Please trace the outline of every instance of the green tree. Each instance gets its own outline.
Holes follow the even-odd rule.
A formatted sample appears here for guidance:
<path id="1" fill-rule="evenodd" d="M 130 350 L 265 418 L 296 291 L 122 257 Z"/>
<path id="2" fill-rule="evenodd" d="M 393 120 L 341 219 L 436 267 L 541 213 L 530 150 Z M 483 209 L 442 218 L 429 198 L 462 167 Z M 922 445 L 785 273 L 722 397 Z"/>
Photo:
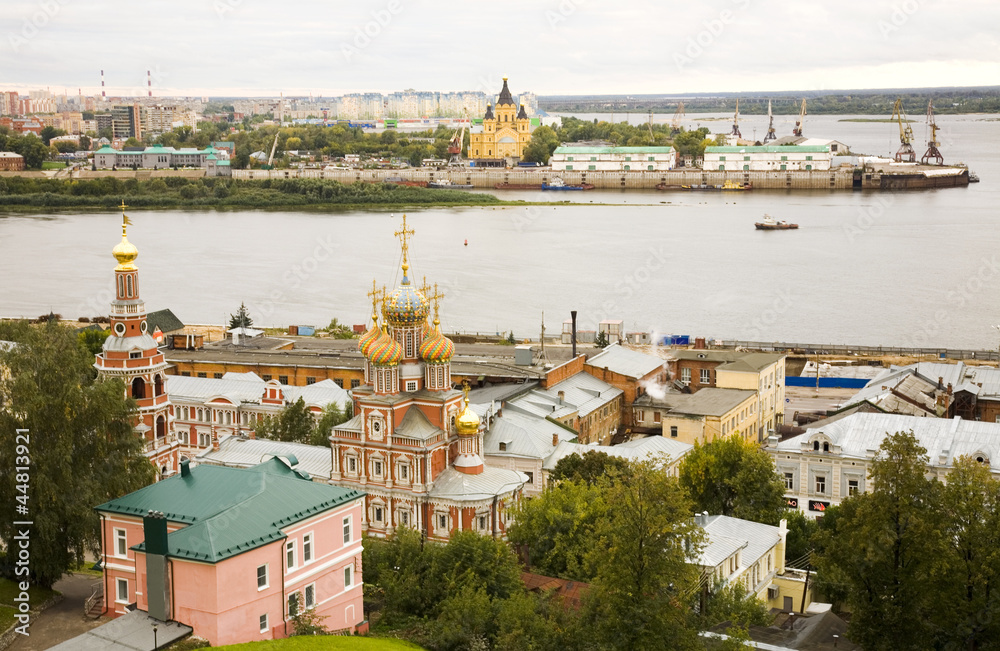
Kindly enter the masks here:
<path id="1" fill-rule="evenodd" d="M 773 525 L 777 525 L 785 511 L 784 486 L 776 473 L 772 457 L 754 443 L 736 435 L 725 438 L 716 439 L 706 444 L 698 444 L 684 457 L 679 470 L 680 483 L 689 493 L 697 511 L 707 511 L 713 515 L 725 515 Z"/>
<path id="2" fill-rule="evenodd" d="M 255 433 L 258 438 L 290 442 L 307 443 L 311 442 L 315 423 L 312 413 L 306 405 L 304 399 L 300 397 L 297 401 L 286 406 L 279 414 L 265 417 L 255 428 Z"/>
<path id="3" fill-rule="evenodd" d="M 66 135 L 66 130 L 58 129 L 52 126 L 44 126 L 40 132 L 40 137 L 42 141 L 46 146 L 50 145 L 52 138 L 59 136 Z"/>
<path id="4" fill-rule="evenodd" d="M 542 125 L 536 128 L 532 133 L 532 137 L 528 144 L 525 148 L 523 154 L 523 159 L 527 162 L 538 162 L 544 164 L 548 164 L 550 157 L 560 143 L 559 135 L 550 127 Z"/>
<path id="5" fill-rule="evenodd" d="M 355 336 L 353 330 L 350 326 L 339 322 L 337 318 L 333 318 L 327 328 L 327 332 L 332 338 L 339 339 L 353 339 Z"/>
<path id="6" fill-rule="evenodd" d="M 80 149 L 85 150 L 89 150 L 91 147 L 91 138 L 85 135 L 81 135 L 79 139 L 79 143 Z"/>
<path id="7" fill-rule="evenodd" d="M 0 542 L 9 550 L 16 532 L 13 521 L 30 520 L 31 564 L 30 581 L 49 588 L 62 574 L 84 560 L 84 552 L 98 553 L 100 548 L 100 524 L 93 507 L 152 483 L 156 470 L 145 457 L 143 441 L 133 430 L 135 403 L 126 396 L 126 387 L 117 379 L 97 383 L 91 353 L 85 349 L 74 331 L 53 322 L 36 327 L 21 323 L 0 324 L 0 338 L 17 344 L 0 352 L 0 367 L 8 371 L 0 376 L 0 444 L 7 450 L 8 467 L 0 476 Z M 0 571 L 6 577 L 20 579 L 13 553 L 4 559 Z M 15 465 L 26 465 L 28 470 L 14 472 Z M 26 512 L 15 512 L 22 505 Z"/>
<path id="8" fill-rule="evenodd" d="M 102 351 L 104 342 L 111 333 L 110 329 L 106 330 L 88 329 L 84 329 L 78 335 L 78 339 L 90 355 L 96 355 Z"/>
<path id="9" fill-rule="evenodd" d="M 728 621 L 744 628 L 751 626 L 768 626 L 772 620 L 769 609 L 766 604 L 758 599 L 754 595 L 750 595 L 742 582 L 738 581 L 725 586 L 718 586 L 712 593 L 706 606 L 706 611 L 703 615 L 702 625 L 706 628 Z"/>
<path id="10" fill-rule="evenodd" d="M 573 481 L 563 481 L 550 487 L 541 495 L 517 504 L 514 510 L 514 521 L 508 533 L 509 541 L 516 546 L 526 548 L 530 567 L 534 571 L 547 575 L 576 580 L 589 581 L 594 577 L 591 552 L 598 544 L 596 529 L 598 521 L 607 516 L 607 508 L 601 487 Z"/>
<path id="11" fill-rule="evenodd" d="M 628 477 L 606 480 L 605 501 L 612 506 L 598 522 L 596 532 L 601 543 L 593 547 L 593 554 L 598 560 L 596 574 L 587 597 L 587 614 L 593 623 L 592 637 L 598 644 L 617 649 L 658 649 L 669 639 L 671 649 L 692 649 L 700 646 L 686 603 L 697 588 L 699 578 L 696 566 L 691 564 L 702 544 L 703 534 L 691 517 L 692 505 L 675 478 L 667 476 L 653 461 L 634 464 Z"/>
<path id="12" fill-rule="evenodd" d="M 310 436 L 310 443 L 313 445 L 328 447 L 330 445 L 329 438 L 332 432 L 332 428 L 349 420 L 353 417 L 353 410 L 351 402 L 347 402 L 342 409 L 337 402 L 331 402 L 324 410 L 322 415 L 316 423 Z"/>
<path id="13" fill-rule="evenodd" d="M 241 327 L 248 328 L 252 327 L 253 321 L 249 314 L 249 310 L 242 301 L 241 304 L 236 314 L 231 314 L 229 325 L 230 329 Z"/>
<path id="14" fill-rule="evenodd" d="M 595 342 L 595 346 L 599 348 L 606 348 L 610 343 L 606 332 L 602 330 L 597 334 Z"/>
<path id="15" fill-rule="evenodd" d="M 808 518 L 798 509 L 785 511 L 784 517 L 787 521 L 788 532 L 786 542 L 786 561 L 793 561 L 801 558 L 810 552 L 812 548 L 812 538 L 818 530 L 819 525 L 816 520 Z"/>
<path id="16" fill-rule="evenodd" d="M 550 482 L 555 483 L 566 481 L 582 482 L 593 486 L 613 473 L 619 475 L 627 475 L 630 471 L 630 463 L 625 459 L 612 456 L 604 452 L 595 450 L 590 450 L 582 454 L 574 454 L 568 455 L 559 460 L 549 476 Z"/>
<path id="17" fill-rule="evenodd" d="M 135 137 L 129 137 L 124 143 L 124 147 L 137 147 L 142 146 L 143 143 Z"/>
<path id="18" fill-rule="evenodd" d="M 77 143 L 70 141 L 60 141 L 54 144 L 56 150 L 60 153 L 72 153 L 76 151 L 80 147 Z"/>
<path id="19" fill-rule="evenodd" d="M 814 557 L 818 573 L 845 585 L 848 604 L 852 613 L 849 629 L 850 639 L 868 651 L 930 648 L 936 633 L 942 606 L 939 578 L 945 578 L 947 549 L 939 507 L 941 484 L 926 478 L 928 456 L 912 433 L 901 432 L 886 437 L 870 467 L 872 491 L 844 499 L 839 508 L 835 530 L 824 528 L 817 535 L 821 552 Z"/>
<path id="20" fill-rule="evenodd" d="M 33 134 L 28 133 L 23 136 L 10 138 L 7 145 L 9 150 L 19 154 L 25 158 L 25 167 L 29 169 L 40 169 L 50 153 L 48 148 L 44 142 Z"/>

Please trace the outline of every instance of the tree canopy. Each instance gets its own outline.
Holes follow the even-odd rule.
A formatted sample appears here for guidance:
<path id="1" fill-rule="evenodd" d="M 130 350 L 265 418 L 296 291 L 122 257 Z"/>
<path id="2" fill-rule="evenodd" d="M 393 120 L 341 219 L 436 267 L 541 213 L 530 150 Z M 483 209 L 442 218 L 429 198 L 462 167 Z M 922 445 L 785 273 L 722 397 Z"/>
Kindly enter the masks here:
<path id="1" fill-rule="evenodd" d="M 239 328 L 252 328 L 253 321 L 245 304 L 242 301 L 237 313 L 231 315 L 229 326 L 230 329 Z"/>
<path id="2" fill-rule="evenodd" d="M 15 532 L 13 521 L 32 520 L 30 575 L 32 582 L 49 588 L 62 574 L 84 560 L 84 551 L 100 552 L 100 525 L 93 507 L 150 484 L 156 471 L 144 454 L 144 443 L 133 429 L 135 402 L 126 396 L 126 386 L 118 379 L 97 382 L 91 354 L 72 330 L 51 321 L 41 327 L 17 323 L 0 323 L 0 338 L 17 344 L 0 352 L 0 366 L 9 372 L 0 374 L 0 443 L 5 448 L 9 464 L 0 475 L 0 540 L 9 544 Z M 16 576 L 13 555 L 0 560 L 0 573 L 9 578 Z"/>

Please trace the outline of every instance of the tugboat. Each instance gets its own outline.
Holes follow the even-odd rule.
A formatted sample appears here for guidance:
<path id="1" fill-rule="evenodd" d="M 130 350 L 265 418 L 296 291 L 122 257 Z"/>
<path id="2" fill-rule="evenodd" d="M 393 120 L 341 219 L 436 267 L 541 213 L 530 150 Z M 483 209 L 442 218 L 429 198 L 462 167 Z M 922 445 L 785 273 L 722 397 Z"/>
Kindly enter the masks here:
<path id="1" fill-rule="evenodd" d="M 472 184 L 458 184 L 454 183 L 448 179 L 441 179 L 427 183 L 427 188 L 440 189 L 470 189 L 474 187 Z"/>
<path id="2" fill-rule="evenodd" d="M 720 189 L 723 191 L 745 191 L 752 190 L 752 185 L 750 182 L 744 183 L 739 183 L 730 180 L 726 180 Z"/>
<path id="3" fill-rule="evenodd" d="M 596 187 L 591 184 L 583 183 L 579 185 L 566 185 L 561 178 L 557 177 L 552 179 L 551 183 L 542 183 L 541 188 L 543 190 L 566 191 L 590 190 Z"/>
<path id="4" fill-rule="evenodd" d="M 757 230 L 784 230 L 799 229 L 799 224 L 791 224 L 785 221 L 779 221 L 767 214 L 765 214 L 762 221 L 754 223 Z"/>
<path id="5" fill-rule="evenodd" d="M 505 182 L 503 183 L 497 183 L 494 185 L 494 189 L 501 190 L 537 190 L 541 189 L 541 184 L 514 184 Z"/>

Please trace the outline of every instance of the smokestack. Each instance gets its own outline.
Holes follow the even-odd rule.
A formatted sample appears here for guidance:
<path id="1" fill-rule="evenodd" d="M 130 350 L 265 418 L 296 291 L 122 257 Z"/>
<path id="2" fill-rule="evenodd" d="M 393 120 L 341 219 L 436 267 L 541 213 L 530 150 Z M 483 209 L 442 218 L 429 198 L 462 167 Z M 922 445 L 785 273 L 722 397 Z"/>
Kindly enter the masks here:
<path id="1" fill-rule="evenodd" d="M 572 326 L 571 330 L 572 346 L 572 357 L 574 360 L 577 355 L 577 310 L 571 311 Z"/>
<path id="2" fill-rule="evenodd" d="M 102 68 L 101 73 L 101 94 L 102 98 L 106 98 L 105 85 L 104 72 Z"/>
<path id="3" fill-rule="evenodd" d="M 143 531 L 146 555 L 147 572 L 146 577 L 146 587 L 148 612 L 149 616 L 160 621 L 166 621 L 170 619 L 169 606 L 170 602 L 167 569 L 167 555 L 168 551 L 167 534 L 167 524 L 164 513 L 150 510 L 143 520 Z"/>
<path id="4" fill-rule="evenodd" d="M 147 70 L 147 79 L 148 97 L 152 97 L 151 84 L 151 74 L 150 70 Z"/>

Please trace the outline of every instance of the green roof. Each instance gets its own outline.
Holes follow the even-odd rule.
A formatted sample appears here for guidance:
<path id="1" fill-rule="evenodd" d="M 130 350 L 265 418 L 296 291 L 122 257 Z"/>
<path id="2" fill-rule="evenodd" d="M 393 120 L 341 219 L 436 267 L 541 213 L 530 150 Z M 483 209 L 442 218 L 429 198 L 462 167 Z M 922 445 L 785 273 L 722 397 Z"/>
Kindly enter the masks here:
<path id="1" fill-rule="evenodd" d="M 99 149 L 93 153 L 118 153 L 118 151 L 110 147 L 110 145 L 105 144 Z"/>
<path id="2" fill-rule="evenodd" d="M 669 146 L 640 146 L 632 147 L 624 146 L 620 147 L 610 146 L 599 147 L 591 146 L 581 146 L 577 147 L 569 146 L 560 146 L 553 153 L 560 154 L 627 154 L 638 155 L 663 153 L 667 154 L 675 152 L 673 148 Z"/>
<path id="3" fill-rule="evenodd" d="M 247 469 L 204 465 L 192 468 L 187 476 L 179 474 L 96 507 L 96 511 L 142 517 L 151 510 L 163 512 L 168 521 L 189 525 L 168 534 L 168 556 L 204 562 L 215 563 L 287 537 L 282 528 L 362 497 L 362 492 L 314 482 L 304 473 L 291 469 L 281 458 L 272 459 Z M 144 542 L 132 548 L 145 552 Z"/>
<path id="4" fill-rule="evenodd" d="M 718 153 L 722 154 L 735 153 L 829 153 L 831 147 L 827 146 L 806 146 L 787 145 L 783 146 L 707 146 L 704 153 Z"/>

